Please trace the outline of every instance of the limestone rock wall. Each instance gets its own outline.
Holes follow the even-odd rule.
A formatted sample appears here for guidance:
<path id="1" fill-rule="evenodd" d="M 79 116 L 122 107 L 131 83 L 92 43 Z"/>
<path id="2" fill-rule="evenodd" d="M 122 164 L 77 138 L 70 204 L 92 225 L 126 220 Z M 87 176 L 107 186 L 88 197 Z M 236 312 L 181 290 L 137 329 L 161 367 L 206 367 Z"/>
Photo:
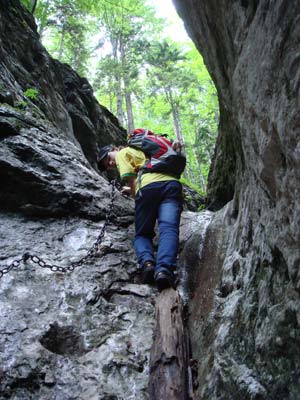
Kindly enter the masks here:
<path id="1" fill-rule="evenodd" d="M 175 5 L 197 47 L 201 52 L 218 89 L 221 118 L 213 168 L 210 175 L 209 192 L 212 207 L 219 207 L 232 197 L 232 201 L 213 216 L 203 237 L 199 233 L 187 242 L 185 250 L 187 268 L 192 268 L 193 278 L 190 284 L 192 345 L 199 363 L 199 399 L 297 399 L 300 395 L 299 375 L 300 367 L 299 291 L 300 285 L 300 210 L 299 201 L 300 179 L 300 151 L 299 77 L 300 5 L 298 1 L 256 1 L 174 0 Z"/>
<path id="2" fill-rule="evenodd" d="M 95 170 L 97 146 L 124 140 L 124 131 L 114 116 L 96 102 L 90 84 L 67 66 L 53 60 L 40 43 L 33 19 L 16 0 L 0 0 L 0 255 L 0 270 L 28 252 L 41 258 L 48 264 L 64 267 L 86 255 L 98 237 L 110 205 L 111 189 L 107 180 Z M 87 260 L 71 274 L 56 273 L 33 262 L 22 263 L 0 279 L 0 398 L 21 400 L 32 399 L 92 399 L 147 399 L 148 361 L 152 339 L 154 290 L 139 283 L 136 271 L 136 260 L 132 249 L 133 227 L 133 201 L 125 198 L 117 191 L 111 221 L 107 228 L 100 248 L 95 256 Z M 38 89 L 38 94 L 32 99 L 25 96 L 26 89 Z"/>
<path id="3" fill-rule="evenodd" d="M 153 290 L 145 285 L 140 285 L 136 279 L 136 267 L 131 241 L 133 231 L 132 224 L 128 228 L 112 225 L 107 228 L 102 251 L 72 273 L 65 274 L 55 273 L 30 262 L 5 275 L 0 282 L 0 361 L 0 399 L 63 399 L 147 399 L 148 371 L 149 354 L 152 342 L 153 318 Z M 57 219 L 32 219 L 15 214 L 1 213 L 0 238 L 1 256 L 10 263 L 21 250 L 32 251 L 49 263 L 65 266 L 85 255 L 97 237 L 101 224 L 77 218 Z"/>
<path id="4" fill-rule="evenodd" d="M 52 59 L 40 43 L 32 16 L 23 9 L 18 0 L 0 1 L 0 138 L 1 142 L 0 155 L 0 173 L 1 185 L 0 194 L 1 208 L 11 211 L 17 210 L 27 214 L 51 215 L 80 214 L 93 218 L 100 218 L 106 205 L 105 200 L 99 207 L 99 187 L 107 183 L 95 172 L 97 147 L 115 141 L 122 143 L 125 139 L 125 133 L 114 116 L 96 102 L 91 87 L 85 78 L 79 77 L 70 67 Z M 25 96 L 28 89 L 37 91 L 33 97 Z"/>

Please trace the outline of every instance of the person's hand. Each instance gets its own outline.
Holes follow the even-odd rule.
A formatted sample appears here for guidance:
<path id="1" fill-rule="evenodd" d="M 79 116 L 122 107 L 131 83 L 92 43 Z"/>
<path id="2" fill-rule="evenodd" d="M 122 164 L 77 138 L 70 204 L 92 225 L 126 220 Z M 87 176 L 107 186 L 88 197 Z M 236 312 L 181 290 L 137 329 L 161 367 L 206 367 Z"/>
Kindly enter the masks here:
<path id="1" fill-rule="evenodd" d="M 122 187 L 121 189 L 121 193 L 126 196 L 131 196 L 129 197 L 135 198 L 135 197 L 136 177 L 130 176 L 128 177 L 126 177 L 126 183 L 127 185 Z"/>
<path id="2" fill-rule="evenodd" d="M 174 150 L 179 153 L 180 153 L 182 149 L 182 145 L 181 142 L 180 142 L 177 140 L 173 142 L 172 146 L 173 150 Z"/>
<path id="3" fill-rule="evenodd" d="M 128 186 L 123 186 L 121 189 L 121 193 L 124 195 L 129 196 L 131 195 L 131 188 Z"/>

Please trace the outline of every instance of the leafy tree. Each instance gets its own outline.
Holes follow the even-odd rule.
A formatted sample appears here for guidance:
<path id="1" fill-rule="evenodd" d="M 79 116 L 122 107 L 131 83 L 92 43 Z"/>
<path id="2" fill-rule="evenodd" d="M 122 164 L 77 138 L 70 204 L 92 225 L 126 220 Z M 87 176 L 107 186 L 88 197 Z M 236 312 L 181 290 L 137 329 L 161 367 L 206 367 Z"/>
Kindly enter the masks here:
<path id="1" fill-rule="evenodd" d="M 205 191 L 209 164 L 214 145 L 218 121 L 218 106 L 216 92 L 209 75 L 200 56 L 193 46 L 186 44 L 180 47 L 175 43 L 163 41 L 163 42 L 153 44 L 149 57 L 148 72 L 143 86 L 147 89 L 142 95 L 143 99 L 136 107 L 136 114 L 140 116 L 137 121 L 141 126 L 151 126 L 156 132 L 175 132 L 179 139 L 178 129 L 184 142 L 188 161 L 185 178 L 199 187 L 201 191 Z"/>
<path id="2" fill-rule="evenodd" d="M 124 0 L 120 1 L 112 0 L 103 6 L 101 17 L 101 25 L 105 32 L 107 40 L 110 46 L 112 59 L 110 64 L 112 71 L 109 75 L 115 80 L 113 85 L 117 106 L 117 115 L 121 123 L 125 122 L 125 109 L 126 111 L 127 129 L 130 131 L 134 128 L 134 121 L 132 101 L 132 96 L 136 89 L 143 64 L 143 55 L 149 45 L 147 38 L 155 31 L 153 25 L 155 20 L 157 25 L 160 21 L 155 19 L 153 9 L 145 4 L 145 0 Z M 99 63 L 100 76 L 103 64 Z"/>
<path id="3" fill-rule="evenodd" d="M 97 92 L 98 97 L 100 97 L 103 104 L 105 104 L 112 113 L 117 113 L 116 102 L 116 97 L 118 81 L 116 81 L 115 76 L 116 72 L 115 72 L 119 65 L 115 61 L 112 55 L 109 54 L 103 57 L 98 63 L 96 76 L 94 80 L 94 87 L 98 89 Z"/>
<path id="4" fill-rule="evenodd" d="M 37 3 L 38 0 L 23 0 L 21 1 L 23 4 L 28 10 L 29 11 L 33 14 L 34 14 Z"/>
<path id="5" fill-rule="evenodd" d="M 163 28 L 163 21 L 155 16 L 154 10 L 148 6 L 145 0 L 21 0 L 30 12 L 34 12 L 41 38 L 53 56 L 64 62 L 69 63 L 79 74 L 93 74 L 94 87 L 100 102 L 108 107 L 130 131 L 135 125 L 148 127 L 158 133 L 172 133 L 184 143 L 188 161 L 185 175 L 185 179 L 205 191 L 208 171 L 215 141 L 218 122 L 218 101 L 215 88 L 199 54 L 191 43 L 175 43 L 168 39 L 163 40 L 159 37 Z M 98 56 L 101 55 L 94 72 L 91 66 L 92 57 Z"/>
<path id="6" fill-rule="evenodd" d="M 35 2 L 36 8 L 34 13 L 38 27 L 38 33 L 47 46 L 52 55 L 62 61 L 68 63 L 81 74 L 87 73 L 87 66 L 90 55 L 90 50 L 87 44 L 87 37 L 91 32 L 92 28 L 94 28 L 92 11 L 93 9 L 93 0 L 40 0 Z M 33 2 L 30 0 L 21 0 L 29 6 Z M 87 25 L 89 28 L 87 31 Z"/>
<path id="7" fill-rule="evenodd" d="M 167 102 L 169 105 L 173 120 L 174 128 L 177 139 L 184 143 L 184 138 L 182 134 L 182 130 L 180 116 L 180 106 L 182 93 L 186 90 L 187 86 L 194 78 L 187 74 L 180 62 L 185 60 L 185 57 L 182 52 L 175 43 L 171 43 L 166 40 L 162 42 L 158 42 L 152 45 L 151 48 L 147 55 L 147 61 L 151 68 L 148 68 L 148 76 L 153 95 L 159 93 L 163 93 Z"/>

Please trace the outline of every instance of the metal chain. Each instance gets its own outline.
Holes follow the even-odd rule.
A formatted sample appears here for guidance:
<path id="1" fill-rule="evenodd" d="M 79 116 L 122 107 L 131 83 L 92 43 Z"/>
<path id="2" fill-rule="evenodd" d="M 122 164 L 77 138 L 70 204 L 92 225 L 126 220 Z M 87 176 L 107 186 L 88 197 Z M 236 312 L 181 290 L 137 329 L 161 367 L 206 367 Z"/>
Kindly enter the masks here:
<path id="1" fill-rule="evenodd" d="M 59 272 L 63 273 L 72 272 L 78 267 L 83 265 L 87 261 L 92 258 L 98 253 L 105 234 L 106 228 L 110 220 L 111 216 L 114 206 L 115 194 L 115 190 L 117 186 L 117 182 L 118 181 L 114 180 L 110 182 L 112 186 L 111 196 L 111 200 L 108 211 L 106 215 L 104 223 L 96 240 L 92 247 L 89 250 L 86 255 L 77 261 L 73 262 L 68 266 L 64 267 L 53 264 L 49 264 L 43 260 L 43 259 L 36 255 L 28 253 L 28 252 L 23 255 L 22 258 L 14 260 L 11 264 L 1 269 L 0 270 L 0 279 L 6 274 L 10 272 L 13 269 L 17 269 L 22 262 L 25 263 L 28 261 L 31 261 L 36 264 L 42 268 L 47 268 L 54 272 Z"/>

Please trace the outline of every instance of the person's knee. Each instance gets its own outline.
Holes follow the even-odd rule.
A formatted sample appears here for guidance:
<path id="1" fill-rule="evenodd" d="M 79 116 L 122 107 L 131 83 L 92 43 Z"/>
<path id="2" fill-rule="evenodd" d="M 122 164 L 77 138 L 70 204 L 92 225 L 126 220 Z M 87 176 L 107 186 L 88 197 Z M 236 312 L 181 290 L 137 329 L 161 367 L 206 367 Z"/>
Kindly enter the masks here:
<path id="1" fill-rule="evenodd" d="M 140 232 L 136 232 L 135 236 L 135 240 L 144 239 L 152 240 L 155 236 L 155 233 L 152 231 L 138 231 Z"/>
<path id="2" fill-rule="evenodd" d="M 175 221 L 171 221 L 162 219 L 160 220 L 159 221 L 159 230 L 160 234 L 169 233 L 178 235 L 179 233 L 179 224 Z"/>

